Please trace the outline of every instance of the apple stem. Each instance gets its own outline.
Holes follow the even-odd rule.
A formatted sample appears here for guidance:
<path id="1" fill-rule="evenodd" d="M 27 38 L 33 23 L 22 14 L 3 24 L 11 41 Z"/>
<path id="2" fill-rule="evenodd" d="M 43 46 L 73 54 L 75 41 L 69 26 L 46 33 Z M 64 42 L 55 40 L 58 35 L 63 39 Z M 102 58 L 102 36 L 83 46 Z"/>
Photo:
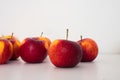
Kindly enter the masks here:
<path id="1" fill-rule="evenodd" d="M 66 32 L 66 40 L 68 40 L 68 33 L 69 29 L 67 29 Z"/>
<path id="2" fill-rule="evenodd" d="M 43 33 L 42 31 L 40 37 L 42 37 Z"/>
<path id="3" fill-rule="evenodd" d="M 81 41 L 82 39 L 82 34 L 80 37 Z"/>
<path id="4" fill-rule="evenodd" d="M 11 38 L 13 38 L 14 33 L 12 32 Z"/>

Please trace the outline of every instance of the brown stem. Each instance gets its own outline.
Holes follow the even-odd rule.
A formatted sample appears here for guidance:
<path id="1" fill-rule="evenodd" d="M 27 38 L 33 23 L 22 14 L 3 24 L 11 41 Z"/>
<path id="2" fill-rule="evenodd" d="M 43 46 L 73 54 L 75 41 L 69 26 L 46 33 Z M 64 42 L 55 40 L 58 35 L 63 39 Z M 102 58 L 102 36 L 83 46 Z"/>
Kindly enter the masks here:
<path id="1" fill-rule="evenodd" d="M 11 38 L 13 38 L 14 33 L 12 32 Z"/>
<path id="2" fill-rule="evenodd" d="M 82 34 L 80 37 L 81 41 L 82 39 Z"/>
<path id="3" fill-rule="evenodd" d="M 40 37 L 42 37 L 43 33 L 42 31 Z"/>
<path id="4" fill-rule="evenodd" d="M 66 29 L 66 40 L 68 40 L 68 33 L 69 29 Z"/>

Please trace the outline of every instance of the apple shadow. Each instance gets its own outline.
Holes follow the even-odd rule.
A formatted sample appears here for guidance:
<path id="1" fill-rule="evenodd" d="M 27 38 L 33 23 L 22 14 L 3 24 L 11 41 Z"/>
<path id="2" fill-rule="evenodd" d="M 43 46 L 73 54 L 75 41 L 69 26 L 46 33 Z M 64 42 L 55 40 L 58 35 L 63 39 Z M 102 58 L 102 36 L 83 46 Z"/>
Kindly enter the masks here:
<path id="1" fill-rule="evenodd" d="M 80 79 L 86 80 L 89 78 L 83 75 L 89 75 L 91 80 L 98 78 L 94 75 L 97 75 L 98 71 L 98 67 L 96 62 L 80 62 L 79 64 L 74 67 L 66 68 L 57 67 L 53 65 L 53 67 L 52 65 L 50 69 L 49 69 L 47 74 L 49 75 L 49 79 L 54 80 L 61 78 L 64 79 L 69 80 L 73 79 L 77 79 L 82 78 Z M 74 74 L 76 77 L 73 77 Z"/>

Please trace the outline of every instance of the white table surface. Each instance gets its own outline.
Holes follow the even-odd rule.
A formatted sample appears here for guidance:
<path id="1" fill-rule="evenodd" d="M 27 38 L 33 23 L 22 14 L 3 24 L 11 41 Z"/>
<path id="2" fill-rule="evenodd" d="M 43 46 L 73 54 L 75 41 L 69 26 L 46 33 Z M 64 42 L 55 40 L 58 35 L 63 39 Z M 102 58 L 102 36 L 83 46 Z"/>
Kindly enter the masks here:
<path id="1" fill-rule="evenodd" d="M 100 54 L 93 62 L 79 63 L 76 67 L 72 68 L 58 68 L 51 64 L 49 58 L 47 57 L 43 63 L 35 64 L 29 64 L 24 62 L 20 59 L 17 61 L 12 61 L 7 64 L 1 65 L 0 66 L 0 80 L 120 80 L 120 55 L 114 54 L 116 55 L 108 54 L 109 55 Z"/>

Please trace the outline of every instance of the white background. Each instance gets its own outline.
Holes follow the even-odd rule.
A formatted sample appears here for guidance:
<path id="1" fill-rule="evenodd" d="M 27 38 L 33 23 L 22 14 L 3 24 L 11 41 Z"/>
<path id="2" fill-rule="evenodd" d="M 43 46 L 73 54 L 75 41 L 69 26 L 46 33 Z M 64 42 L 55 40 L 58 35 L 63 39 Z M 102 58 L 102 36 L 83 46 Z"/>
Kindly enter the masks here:
<path id="1" fill-rule="evenodd" d="M 0 0 L 0 35 L 6 35 L 10 34 L 14 31 L 14 35 L 20 39 L 21 41 L 26 37 L 39 36 L 41 32 L 44 32 L 44 36 L 48 37 L 49 38 L 53 41 L 55 39 L 61 38 L 65 38 L 65 29 L 69 27 L 69 39 L 72 40 L 76 41 L 80 39 L 79 36 L 83 34 L 83 37 L 89 37 L 95 40 L 98 44 L 100 53 L 108 54 L 111 53 L 116 54 L 120 53 L 120 4 L 120 0 Z"/>

